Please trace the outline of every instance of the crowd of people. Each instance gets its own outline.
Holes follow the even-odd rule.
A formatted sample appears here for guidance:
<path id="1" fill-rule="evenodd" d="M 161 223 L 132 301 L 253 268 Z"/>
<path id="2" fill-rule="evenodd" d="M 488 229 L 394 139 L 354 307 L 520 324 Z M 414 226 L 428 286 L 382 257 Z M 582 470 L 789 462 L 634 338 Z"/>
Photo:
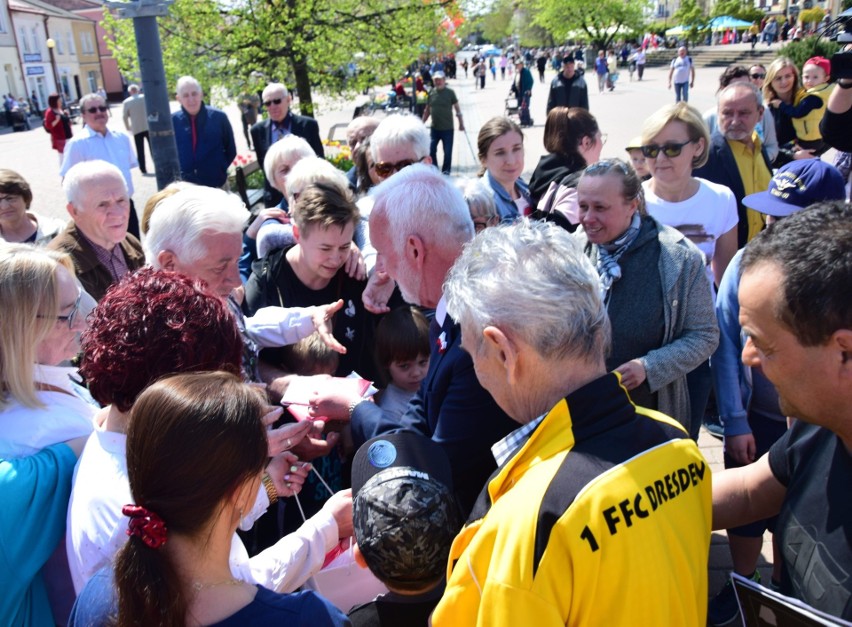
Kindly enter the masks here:
<path id="1" fill-rule="evenodd" d="M 830 616 L 852 621 L 852 506 L 847 486 L 852 477 L 852 305 L 852 220 L 846 175 L 818 157 L 829 147 L 852 151 L 852 76 L 828 82 L 830 62 L 817 56 L 800 68 L 781 57 L 768 67 L 728 67 L 720 78 L 716 108 L 703 114 L 687 103 L 688 85 L 677 79 L 679 97 L 644 120 L 622 158 L 600 158 L 607 136 L 588 108 L 587 88 L 572 53 L 560 58 L 548 101 L 543 154 L 528 185 L 524 178 L 524 125 L 501 115 L 476 130 L 477 178 L 450 178 L 454 111 L 465 127 L 446 65 L 432 71 L 433 92 L 424 113 L 355 118 L 346 130 L 355 165 L 344 173 L 324 159 L 317 121 L 293 113 L 288 88 L 272 82 L 261 93 L 266 119 L 245 117 L 259 105 L 247 95 L 242 120 L 266 175 L 266 207 L 251 219 L 239 197 L 224 190 L 235 141 L 226 114 L 204 103 L 202 86 L 189 75 L 177 81 L 174 121 L 182 178 L 151 197 L 137 217 L 130 170 L 145 163 L 138 90 L 125 102 L 124 123 L 137 141 L 107 128 L 107 103 L 96 93 L 80 101 L 85 126 L 58 148 L 69 223 L 30 212 L 33 190 L 17 171 L 0 169 L 0 525 L 0 623 L 12 625 L 448 625 L 729 624 L 740 613 L 731 583 L 708 600 L 708 555 L 712 530 L 727 529 L 735 573 L 755 582 L 762 535 L 770 529 L 777 549 L 770 586 Z M 713 474 L 696 443 L 712 393 L 721 418 L 726 471 Z M 514 76 L 521 101 L 532 87 L 529 60 L 519 57 Z"/>

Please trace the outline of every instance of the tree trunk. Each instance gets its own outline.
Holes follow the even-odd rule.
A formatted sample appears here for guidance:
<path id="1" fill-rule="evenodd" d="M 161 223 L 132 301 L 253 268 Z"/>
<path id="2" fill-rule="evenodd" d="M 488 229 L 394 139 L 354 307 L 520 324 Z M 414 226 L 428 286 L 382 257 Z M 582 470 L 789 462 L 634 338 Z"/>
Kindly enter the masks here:
<path id="1" fill-rule="evenodd" d="M 305 58 L 301 56 L 298 57 L 294 56 L 291 60 L 295 78 L 296 88 L 296 92 L 299 98 L 299 106 L 300 114 L 309 117 L 314 117 L 314 110 L 311 92 L 311 87 L 307 63 Z"/>

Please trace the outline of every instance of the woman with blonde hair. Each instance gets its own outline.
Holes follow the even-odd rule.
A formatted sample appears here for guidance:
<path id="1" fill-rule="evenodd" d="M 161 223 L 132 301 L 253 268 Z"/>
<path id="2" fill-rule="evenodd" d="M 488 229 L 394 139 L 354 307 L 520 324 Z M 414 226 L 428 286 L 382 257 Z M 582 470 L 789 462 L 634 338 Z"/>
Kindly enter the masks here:
<path id="1" fill-rule="evenodd" d="M 79 311 L 83 294 L 75 278 L 71 260 L 66 254 L 38 249 L 22 244 L 0 245 L 0 336 L 0 456 L 19 457 L 34 454 L 46 446 L 88 434 L 92 431 L 92 418 L 97 408 L 84 388 L 73 381 L 77 370 L 58 366 L 79 352 L 79 334 L 85 327 L 85 316 Z"/>
<path id="2" fill-rule="evenodd" d="M 782 103 L 789 105 L 796 105 L 806 94 L 802 85 L 799 71 L 795 63 L 789 57 L 779 56 L 771 63 L 766 71 L 763 86 L 763 98 L 765 106 L 771 107 L 773 119 L 774 119 L 779 152 L 772 165 L 779 167 L 795 159 L 808 158 L 812 157 L 811 151 L 798 149 L 795 144 L 796 140 L 796 133 L 793 123 L 793 118 L 785 113 L 778 105 Z"/>
<path id="3" fill-rule="evenodd" d="M 76 370 L 58 365 L 75 356 L 79 349 L 78 335 L 85 327 L 85 316 L 80 310 L 83 294 L 75 279 L 71 259 L 65 254 L 20 244 L 0 245 L 0 375 L 0 459 L 14 464 L 52 449 L 55 445 L 91 434 L 97 408 L 84 388 L 74 382 Z M 31 506 L 22 510 L 20 502 L 3 504 L 4 509 L 23 529 L 4 535 L 1 552 L 8 569 L 1 579 L 5 593 L 4 601 L 0 602 L 0 624 L 35 624 L 49 615 L 56 624 L 65 624 L 74 598 L 63 542 L 55 542 L 63 536 L 71 474 L 62 470 L 68 459 L 56 467 L 62 477 L 39 471 L 32 473 L 36 480 L 45 482 L 37 489 L 65 496 L 60 504 L 47 505 L 41 494 L 30 500 Z M 27 598 L 18 605 L 25 618 L 8 616 L 25 590 Z M 36 510 L 38 503 L 46 504 L 45 508 Z"/>

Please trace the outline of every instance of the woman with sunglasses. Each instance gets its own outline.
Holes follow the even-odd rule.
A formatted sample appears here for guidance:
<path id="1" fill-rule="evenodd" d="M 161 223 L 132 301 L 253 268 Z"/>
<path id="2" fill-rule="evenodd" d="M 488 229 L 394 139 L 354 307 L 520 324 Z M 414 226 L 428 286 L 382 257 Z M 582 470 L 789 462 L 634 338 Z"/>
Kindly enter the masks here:
<path id="1" fill-rule="evenodd" d="M 812 151 L 796 149 L 796 133 L 793 123 L 793 118 L 785 113 L 780 107 L 770 105 L 774 100 L 793 106 L 799 103 L 806 94 L 802 86 L 798 68 L 792 60 L 783 56 L 775 59 L 770 65 L 764 77 L 763 94 L 764 105 L 771 109 L 775 124 L 777 140 L 779 145 L 779 152 L 772 165 L 777 168 L 795 159 L 812 158 Z"/>
<path id="2" fill-rule="evenodd" d="M 612 348 L 606 367 L 620 373 L 622 382 L 637 405 L 658 410 L 677 420 L 690 432 L 692 419 L 686 381 L 687 374 L 707 359 L 718 345 L 718 332 L 709 285 L 705 275 L 703 254 L 681 232 L 661 224 L 645 211 L 642 183 L 635 171 L 621 159 L 608 159 L 590 165 L 583 174 L 577 187 L 581 227 L 575 235 L 600 274 L 602 294 L 612 325 Z"/>
<path id="3" fill-rule="evenodd" d="M 123 506 L 129 536 L 111 568 L 103 570 L 86 585 L 77 602 L 69 625 L 97 625 L 117 623 L 120 627 L 151 625 L 312 625 L 327 626 L 348 624 L 343 614 L 311 591 L 283 596 L 234 576 L 229 565 L 232 538 L 244 514 L 251 510 L 260 487 L 267 456 L 267 440 L 263 420 L 266 405 L 259 392 L 225 371 L 175 375 L 157 382 L 142 393 L 133 406 L 127 434 L 127 472 L 133 501 Z"/>
<path id="4" fill-rule="evenodd" d="M 0 169 L 0 242 L 19 243 L 26 243 L 38 245 L 46 245 L 65 229 L 66 221 L 56 218 L 40 215 L 30 210 L 33 197 L 30 185 L 21 175 L 14 171 L 6 169 Z"/>
<path id="5" fill-rule="evenodd" d="M 693 169 L 704 165 L 708 159 L 709 133 L 698 111 L 684 102 L 662 108 L 646 119 L 641 135 L 643 150 L 652 178 L 643 184 L 648 213 L 661 223 L 679 230 L 702 251 L 708 284 L 714 292 L 738 247 L 738 210 L 735 197 L 729 188 L 691 175 Z M 690 402 L 690 435 L 696 440 L 713 384 L 709 363 L 706 359 L 686 376 Z"/>
<path id="6" fill-rule="evenodd" d="M 524 138 L 521 128 L 507 117 L 495 117 L 486 122 L 480 129 L 477 142 L 479 159 L 482 166 L 479 175 L 483 181 L 494 193 L 495 201 L 501 222 L 510 223 L 531 212 L 533 206 L 528 186 L 521 178 L 524 167 Z"/>
<path id="7" fill-rule="evenodd" d="M 74 276 L 72 262 L 67 255 L 20 244 L 0 244 L 0 369 L 0 459 L 9 460 L 33 456 L 57 444 L 91 434 L 97 407 L 83 388 L 75 383 L 77 370 L 58 366 L 79 352 L 79 334 L 86 326 L 80 307 L 82 293 Z M 32 584 L 33 597 L 28 603 L 30 616 L 52 616 L 49 624 L 65 624 L 74 599 L 62 537 L 67 508 L 67 497 L 61 507 L 35 512 L 27 509 L 27 515 L 16 519 L 17 524 L 42 528 L 44 536 L 33 534 L 30 527 L 4 536 L 1 554 L 22 556 L 22 563 L 14 564 L 11 573 L 17 574 L 13 586 L 7 587 L 4 573 L 4 600 L 0 602 L 0 624 L 47 624 L 5 615 L 14 605 L 15 591 L 20 584 L 30 585 L 26 573 L 43 580 Z M 48 484 L 39 486 L 39 490 L 70 491 L 70 478 L 67 474 L 67 487 L 59 488 L 55 478 Z M 13 511 L 4 500 L 4 514 L 11 516 Z M 61 521 L 58 534 L 55 516 Z"/>

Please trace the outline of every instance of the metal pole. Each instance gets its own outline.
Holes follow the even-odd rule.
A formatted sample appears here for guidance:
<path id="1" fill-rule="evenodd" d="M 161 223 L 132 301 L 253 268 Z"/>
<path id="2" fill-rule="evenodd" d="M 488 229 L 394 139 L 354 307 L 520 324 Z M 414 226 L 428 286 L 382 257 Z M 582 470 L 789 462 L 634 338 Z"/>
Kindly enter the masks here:
<path id="1" fill-rule="evenodd" d="M 156 16 L 166 15 L 172 0 L 138 0 L 134 2 L 108 3 L 109 8 L 118 9 L 118 17 L 133 19 L 142 84 L 148 122 L 150 145 L 155 166 L 158 191 L 180 178 L 180 166 L 169 102 L 169 92 L 164 69 L 159 31 Z"/>

